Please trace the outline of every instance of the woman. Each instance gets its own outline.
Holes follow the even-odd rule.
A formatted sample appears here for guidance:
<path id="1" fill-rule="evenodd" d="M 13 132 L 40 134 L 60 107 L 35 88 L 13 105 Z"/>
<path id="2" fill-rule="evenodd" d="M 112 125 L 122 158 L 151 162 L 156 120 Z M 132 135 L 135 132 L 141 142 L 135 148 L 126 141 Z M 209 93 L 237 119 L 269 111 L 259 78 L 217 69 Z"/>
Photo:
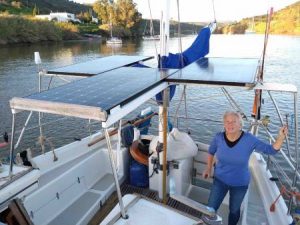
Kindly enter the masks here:
<path id="1" fill-rule="evenodd" d="M 230 111 L 224 113 L 223 120 L 225 131 L 217 133 L 210 145 L 207 166 L 203 174 L 203 178 L 208 178 L 211 174 L 213 164 L 215 155 L 216 160 L 213 184 L 209 198 L 208 205 L 217 211 L 228 191 L 230 195 L 228 225 L 235 225 L 238 223 L 240 216 L 240 206 L 247 191 L 250 180 L 250 174 L 248 164 L 251 153 L 255 150 L 268 154 L 276 154 L 280 149 L 284 141 L 288 131 L 286 126 L 280 128 L 278 136 L 273 145 L 267 144 L 261 141 L 251 134 L 247 132 L 242 131 L 243 122 L 240 113 Z"/>

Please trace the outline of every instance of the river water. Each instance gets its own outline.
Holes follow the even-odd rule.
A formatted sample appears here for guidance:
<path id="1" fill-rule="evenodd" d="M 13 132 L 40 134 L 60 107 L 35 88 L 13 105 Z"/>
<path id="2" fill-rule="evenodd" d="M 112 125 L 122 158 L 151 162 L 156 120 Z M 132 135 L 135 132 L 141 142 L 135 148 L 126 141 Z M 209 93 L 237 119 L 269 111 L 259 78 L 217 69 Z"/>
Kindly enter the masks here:
<path id="1" fill-rule="evenodd" d="M 4 46 L 0 47 L 0 123 L 0 134 L 11 131 L 11 115 L 8 101 L 15 96 L 25 96 L 38 91 L 37 67 L 34 63 L 33 53 L 39 50 L 42 60 L 42 67 L 46 69 L 55 68 L 112 54 L 122 54 L 155 55 L 159 48 L 159 42 L 153 41 L 126 42 L 120 47 L 116 48 L 108 47 L 99 40 L 89 40 L 85 41 L 79 41 L 56 43 L 43 43 L 31 45 Z M 194 138 L 209 143 L 212 134 L 222 129 L 221 118 L 223 112 L 231 108 L 230 104 L 223 98 L 215 97 L 221 94 L 221 89 L 202 87 L 187 87 L 187 110 L 185 110 L 185 103 L 181 104 L 179 111 L 180 116 L 196 117 L 203 119 L 195 121 L 180 119 L 179 126 L 184 130 L 189 130 Z M 300 56 L 300 37 L 292 36 L 276 36 L 270 35 L 266 57 L 265 73 L 264 77 L 268 82 L 291 83 L 300 88 L 300 78 L 299 74 L 300 68 L 299 60 Z M 262 53 L 264 36 L 260 35 L 212 35 L 210 45 L 210 56 L 225 57 L 260 57 Z M 71 142 L 76 138 L 84 137 L 91 131 L 100 129 L 100 125 L 93 123 L 89 127 L 87 121 L 70 118 L 64 119 L 51 115 L 44 115 L 43 122 L 60 119 L 52 124 L 44 126 L 44 136 L 50 138 L 55 147 Z M 250 91 L 243 92 L 239 89 L 229 88 L 228 90 L 240 105 L 246 115 L 250 117 L 254 93 Z M 273 94 L 282 110 L 282 114 L 290 123 L 294 120 L 292 96 L 288 94 Z M 25 133 L 23 140 L 17 152 L 29 147 L 37 154 L 41 149 L 37 143 L 38 129 L 33 129 Z M 270 130 L 276 136 L 279 125 L 276 114 L 269 112 L 274 109 L 268 96 L 264 93 L 264 108 L 261 114 L 270 116 L 271 120 Z M 174 115 L 180 99 L 182 89 L 179 88 L 170 109 L 170 114 Z M 22 112 L 17 118 L 16 130 L 21 130 L 28 114 Z M 171 38 L 169 50 L 173 52 L 178 52 L 178 38 Z M 196 36 L 187 36 L 182 39 L 183 50 L 191 44 Z M 4 161 L 8 158 L 9 147 L 0 149 L 0 157 Z M 34 115 L 28 127 L 33 127 L 37 125 L 37 115 Z M 52 82 L 52 86 L 61 85 L 64 81 L 56 80 Z M 294 132 L 290 128 L 291 143 L 294 143 Z M 147 64 L 155 67 L 157 61 L 153 60 Z M 134 111 L 130 116 L 138 113 Z"/>

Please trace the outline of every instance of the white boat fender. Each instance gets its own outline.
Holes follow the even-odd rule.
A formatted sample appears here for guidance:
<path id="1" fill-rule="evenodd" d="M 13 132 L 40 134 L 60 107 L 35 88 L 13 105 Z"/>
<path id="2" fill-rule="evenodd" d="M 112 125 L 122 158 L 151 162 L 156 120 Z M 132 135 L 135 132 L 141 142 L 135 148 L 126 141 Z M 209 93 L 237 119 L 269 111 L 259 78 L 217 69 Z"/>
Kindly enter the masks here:
<path id="1" fill-rule="evenodd" d="M 175 160 L 184 159 L 196 156 L 198 152 L 198 148 L 196 144 L 188 134 L 184 132 L 180 132 L 177 128 L 173 128 L 171 132 L 169 134 L 167 140 L 167 160 L 170 161 Z M 159 139 L 158 136 L 155 136 L 150 143 L 149 150 L 149 154 L 156 152 L 156 148 Z"/>
<path id="2" fill-rule="evenodd" d="M 188 134 L 184 132 L 180 132 L 177 128 L 173 128 L 171 132 L 169 134 L 167 139 L 168 143 L 167 144 L 167 159 L 171 161 L 172 160 L 177 160 L 189 158 L 196 156 L 198 152 L 198 148 L 196 144 L 193 140 Z"/>

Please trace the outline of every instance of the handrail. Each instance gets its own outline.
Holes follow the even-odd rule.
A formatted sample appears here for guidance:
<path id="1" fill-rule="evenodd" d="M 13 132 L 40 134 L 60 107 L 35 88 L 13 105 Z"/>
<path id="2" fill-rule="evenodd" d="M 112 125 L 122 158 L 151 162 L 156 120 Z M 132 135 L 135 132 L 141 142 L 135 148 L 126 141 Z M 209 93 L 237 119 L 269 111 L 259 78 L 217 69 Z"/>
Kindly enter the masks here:
<path id="1" fill-rule="evenodd" d="M 275 157 L 271 156 L 269 156 L 269 161 L 274 165 L 273 167 L 275 170 L 275 172 L 280 183 L 281 183 L 282 177 L 279 176 L 277 172 L 278 171 L 284 178 L 289 186 L 290 187 L 292 187 L 292 181 L 291 179 L 283 169 L 282 166 L 280 166 Z"/>
<path id="2" fill-rule="evenodd" d="M 122 126 L 126 125 L 127 123 L 131 123 L 135 126 L 136 126 L 142 123 L 156 115 L 157 115 L 156 111 L 155 113 L 153 113 L 142 119 L 139 119 L 135 121 L 124 121 L 122 124 Z M 100 136 L 102 137 L 97 138 L 89 143 L 88 142 L 88 147 L 90 147 L 95 144 L 105 139 L 105 135 Z M 119 128 L 117 128 L 119 127 L 115 128 L 109 132 L 109 136 L 111 136 L 115 134 L 117 134 Z"/>
<path id="3" fill-rule="evenodd" d="M 278 117 L 281 123 L 281 126 L 285 125 L 284 124 L 283 119 L 280 112 L 279 108 L 275 100 L 271 94 L 271 92 L 269 91 L 267 91 L 270 97 L 270 98 L 272 101 L 278 115 Z M 296 161 L 292 158 L 290 154 L 290 150 L 289 139 L 288 140 L 287 135 L 285 138 L 286 142 L 288 155 L 290 159 L 293 163 L 296 163 Z"/>
<path id="4" fill-rule="evenodd" d="M 178 116 L 177 115 L 177 119 L 183 119 L 190 120 L 203 121 L 207 121 L 219 123 L 224 123 L 220 120 L 205 119 L 204 119 L 192 117 Z M 170 117 L 172 118 L 176 116 L 174 115 L 169 115 L 169 117 Z"/>
<path id="5" fill-rule="evenodd" d="M 295 168 L 293 164 L 290 160 L 288 156 L 284 153 L 285 152 L 281 150 L 279 151 L 284 158 L 285 160 L 293 171 L 295 171 L 296 174 L 299 179 L 300 179 L 300 175 L 299 171 Z M 262 125 L 262 126 L 268 135 L 272 140 L 274 142 L 275 142 L 275 138 L 272 135 L 264 125 Z"/>

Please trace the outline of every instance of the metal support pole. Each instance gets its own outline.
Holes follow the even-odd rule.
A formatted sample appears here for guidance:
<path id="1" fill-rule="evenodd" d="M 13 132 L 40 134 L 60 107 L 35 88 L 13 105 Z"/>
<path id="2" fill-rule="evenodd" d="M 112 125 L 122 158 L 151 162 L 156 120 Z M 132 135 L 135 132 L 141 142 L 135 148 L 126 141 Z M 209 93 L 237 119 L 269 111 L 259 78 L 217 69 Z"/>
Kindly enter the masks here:
<path id="1" fill-rule="evenodd" d="M 299 167 L 299 144 L 298 127 L 298 105 L 297 101 L 298 101 L 297 93 L 294 93 L 294 109 L 295 121 L 294 119 L 295 125 L 295 145 L 296 161 L 296 168 L 298 171 Z"/>
<path id="2" fill-rule="evenodd" d="M 25 130 L 27 126 L 32 115 L 33 111 L 31 111 L 30 114 L 29 114 L 27 119 L 22 129 L 16 144 L 15 143 L 14 149 L 17 149 L 23 136 Z"/>
<path id="3" fill-rule="evenodd" d="M 285 153 L 284 151 L 282 151 L 278 152 L 282 155 L 285 161 L 290 167 L 293 171 L 295 171 L 298 177 L 300 178 L 300 174 L 297 169 L 293 164 L 289 158 Z M 265 130 L 267 134 L 271 139 L 274 143 L 276 141 L 275 139 L 265 126 L 262 126 L 264 130 Z"/>
<path id="4" fill-rule="evenodd" d="M 299 167 L 299 160 L 298 143 L 298 114 L 297 97 L 297 93 L 294 93 L 294 105 L 295 123 L 295 146 L 296 162 L 293 179 L 292 185 L 292 189 L 295 189 L 297 182 L 297 175 Z M 288 213 L 292 212 L 291 211 L 293 200 L 293 196 L 291 196 L 289 201 L 288 208 Z"/>
<path id="5" fill-rule="evenodd" d="M 283 126 L 284 122 L 283 123 L 283 119 L 282 117 L 278 106 L 270 91 L 268 91 L 268 93 L 270 97 L 270 98 L 272 101 L 277 113 L 281 123 L 281 126 Z M 290 153 L 290 146 L 288 137 L 285 137 L 287 150 L 288 155 L 290 159 L 294 164 L 296 163 L 294 159 L 292 157 Z"/>
<path id="6" fill-rule="evenodd" d="M 9 175 L 10 179 L 12 179 L 13 167 L 13 163 L 14 159 L 13 161 L 14 151 L 14 143 L 15 127 L 15 115 L 16 114 L 12 113 L 12 126 L 11 139 L 10 154 L 10 164 Z"/>
<path id="7" fill-rule="evenodd" d="M 165 89 L 163 93 L 163 203 L 166 204 L 167 204 L 167 139 L 168 121 L 168 109 L 169 93 L 169 89 Z"/>
<path id="8" fill-rule="evenodd" d="M 167 188 L 167 125 L 168 109 L 169 93 L 168 89 L 165 89 L 163 93 L 163 106 L 160 106 L 160 110 L 158 111 L 163 113 L 158 116 L 164 120 L 160 121 L 160 125 L 162 121 L 163 122 L 162 126 L 160 126 L 159 127 L 159 142 L 164 144 L 163 145 L 163 164 L 162 191 L 162 195 L 163 201 L 166 205 L 167 198 L 166 200 Z M 169 43 L 169 31 L 170 5 L 170 0 L 164 0 L 164 4 L 162 16 L 163 16 L 161 24 L 161 56 L 168 56 L 169 54 L 168 41 Z M 164 72 L 161 72 L 161 77 L 165 77 L 165 76 Z"/>
<path id="9" fill-rule="evenodd" d="M 120 207 L 121 215 L 123 219 L 127 219 L 128 217 L 125 212 L 125 210 L 122 198 L 120 187 L 117 175 L 116 168 L 113 156 L 112 148 L 110 140 L 110 138 L 109 134 L 108 129 L 104 129 L 105 133 L 105 136 L 107 144 L 109 156 L 110 161 L 114 178 L 117 193 Z"/>
<path id="10" fill-rule="evenodd" d="M 38 112 L 38 120 L 40 135 L 41 144 L 41 148 L 43 155 L 45 152 L 45 148 L 44 141 L 42 141 L 43 139 L 43 135 L 42 124 L 41 120 L 42 114 L 41 112 Z M 40 72 L 39 65 L 38 63 L 38 67 L 39 73 L 38 72 L 39 84 L 39 94 L 42 90 L 42 82 L 41 73 L 43 72 Z"/>
<path id="11" fill-rule="evenodd" d="M 121 145 L 122 145 L 121 141 L 122 139 L 121 135 L 122 125 L 123 124 L 122 119 L 120 119 L 118 129 L 118 135 L 117 133 L 118 137 L 117 150 L 116 164 L 117 168 L 116 171 L 118 172 L 120 169 L 120 159 L 119 154 L 121 150 Z"/>

